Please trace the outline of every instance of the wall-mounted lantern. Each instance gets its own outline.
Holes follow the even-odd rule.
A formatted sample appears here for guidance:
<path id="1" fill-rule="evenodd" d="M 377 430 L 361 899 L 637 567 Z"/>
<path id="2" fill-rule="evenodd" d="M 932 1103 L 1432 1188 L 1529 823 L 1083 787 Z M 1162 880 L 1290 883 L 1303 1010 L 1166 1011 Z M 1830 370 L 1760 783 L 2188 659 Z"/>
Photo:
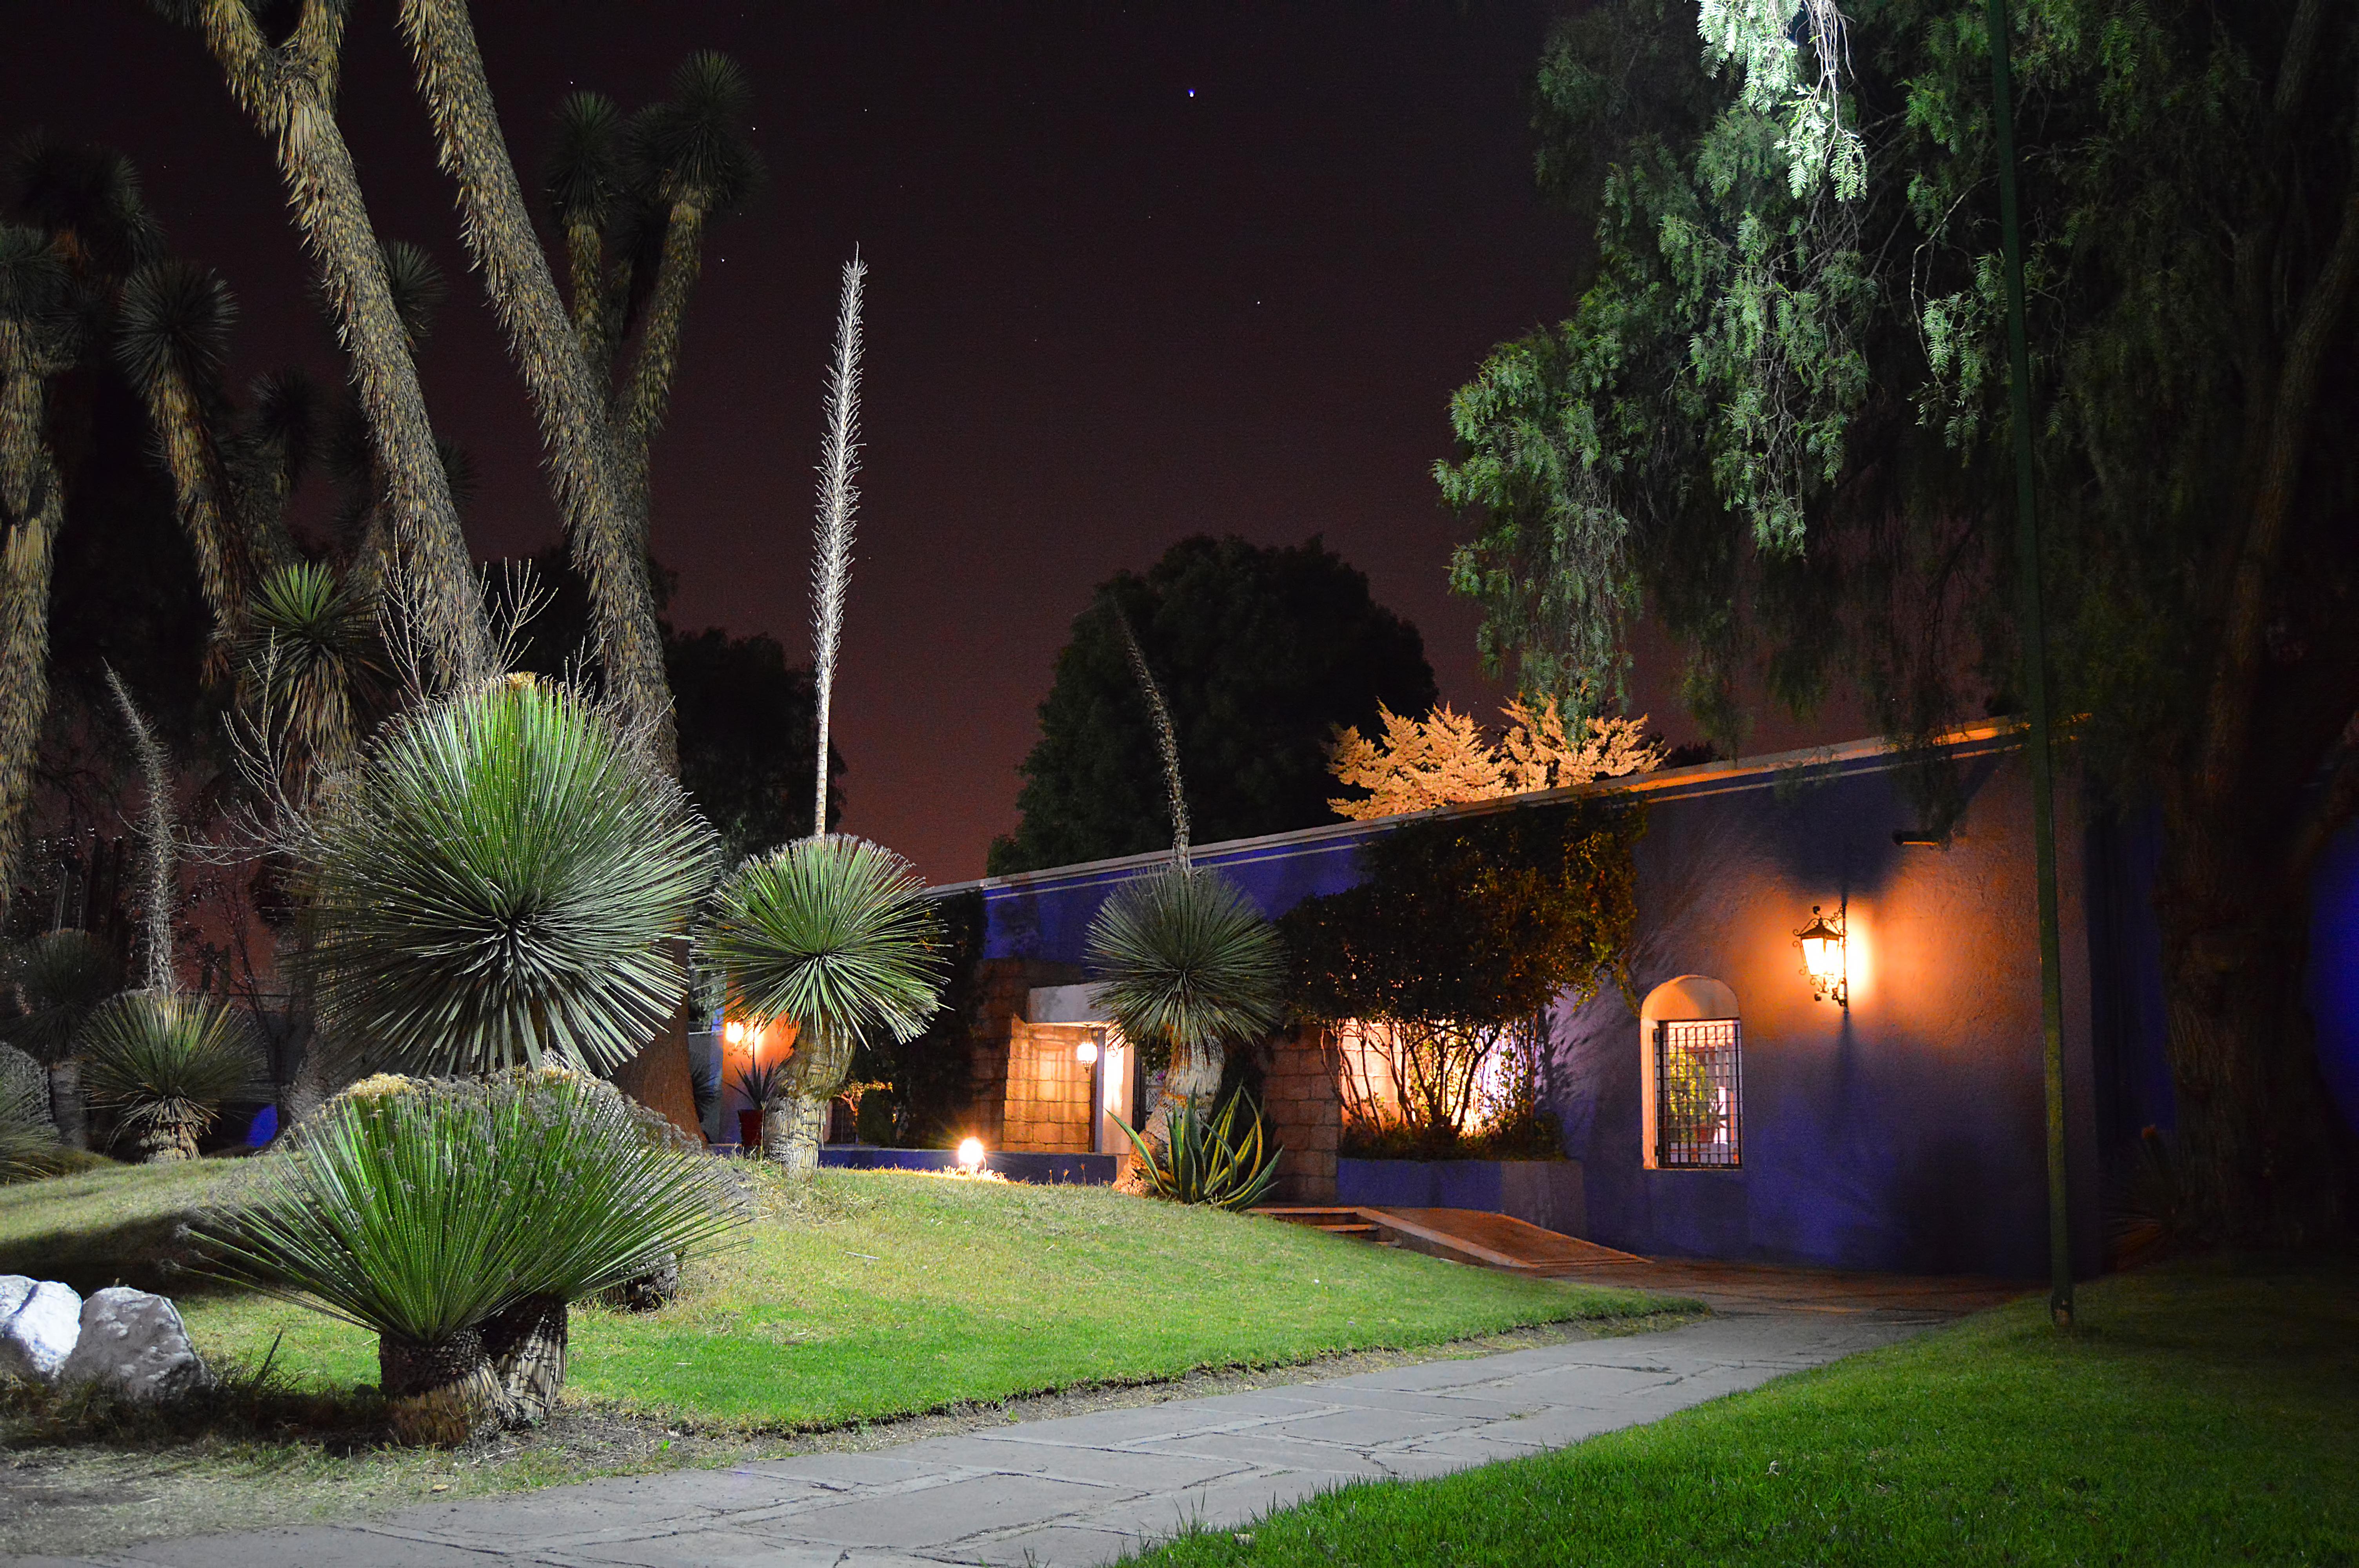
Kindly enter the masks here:
<path id="1" fill-rule="evenodd" d="M 1093 1040 L 1085 1039 L 1078 1044 L 1075 1054 L 1078 1062 L 1086 1066 L 1093 1066 L 1099 1059 L 1100 1051 L 1098 1044 Z"/>
<path id="2" fill-rule="evenodd" d="M 743 1021 L 733 1021 L 726 1022 L 723 1031 L 723 1036 L 726 1043 L 733 1045 L 743 1044 L 746 1035 L 746 1028 Z"/>
<path id="3" fill-rule="evenodd" d="M 1813 921 L 1796 933 L 1796 941 L 1802 953 L 1805 970 L 1811 981 L 1814 1000 L 1831 1000 L 1848 1010 L 1847 942 L 1841 911 L 1831 924 L 1819 906 L 1813 906 Z"/>

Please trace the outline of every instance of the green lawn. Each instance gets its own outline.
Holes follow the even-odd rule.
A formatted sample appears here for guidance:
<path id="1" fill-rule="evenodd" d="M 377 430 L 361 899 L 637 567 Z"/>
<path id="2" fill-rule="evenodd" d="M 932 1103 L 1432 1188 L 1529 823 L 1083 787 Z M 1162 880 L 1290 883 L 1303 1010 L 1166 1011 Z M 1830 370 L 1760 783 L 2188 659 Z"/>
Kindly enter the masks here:
<path id="1" fill-rule="evenodd" d="M 682 1299 L 652 1314 L 576 1310 L 569 1384 L 573 1396 L 694 1421 L 774 1431 L 873 1419 L 1080 1384 L 1166 1379 L 1202 1367 L 1297 1363 L 1332 1351 L 1425 1346 L 1547 1321 L 1642 1314 L 1667 1304 L 1655 1298 L 1518 1279 L 1342 1240 L 1263 1219 L 1149 1202 L 1099 1189 L 1039 1187 L 904 1173 L 823 1172 L 808 1190 L 757 1173 L 761 1217 L 745 1244 L 691 1262 Z M 234 1202 L 245 1162 L 203 1162 L 192 1166 L 129 1167 L 0 1188 L 0 1271 L 63 1279 L 86 1292 L 118 1280 L 173 1293 L 209 1358 L 254 1366 L 277 1343 L 274 1368 L 300 1386 L 332 1390 L 375 1384 L 375 1336 L 300 1309 L 158 1269 L 181 1217 L 206 1202 Z"/>
<path id="2" fill-rule="evenodd" d="M 1556 1453 L 1421 1484 L 1357 1486 L 1275 1515 L 1247 1531 L 1199 1533 L 1147 1556 L 1141 1568 L 1247 1563 L 1344 1568 L 1429 1564 L 1704 1564 L 2359 1563 L 2359 1269 L 2345 1261 L 2300 1265 L 2199 1263 L 2101 1281 L 2081 1293 L 2082 1328 L 2065 1337 L 2046 1326 L 2044 1299 L 1986 1313 L 1947 1330 Z"/>

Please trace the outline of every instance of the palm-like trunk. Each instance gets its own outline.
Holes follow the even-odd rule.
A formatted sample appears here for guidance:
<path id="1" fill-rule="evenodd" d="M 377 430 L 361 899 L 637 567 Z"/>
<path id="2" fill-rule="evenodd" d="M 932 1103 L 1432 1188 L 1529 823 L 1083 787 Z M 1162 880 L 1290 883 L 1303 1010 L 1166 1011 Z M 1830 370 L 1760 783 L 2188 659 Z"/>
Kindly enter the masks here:
<path id="1" fill-rule="evenodd" d="M 197 560 L 201 588 L 213 616 L 216 638 L 210 663 L 219 666 L 227 649 L 241 634 L 250 598 L 259 574 L 255 554 L 233 519 L 241 510 L 222 459 L 216 426 L 194 389 L 179 371 L 167 369 L 154 375 L 141 390 L 175 493 L 182 525 Z"/>
<path id="2" fill-rule="evenodd" d="M 463 0 L 401 0 L 400 23 L 415 59 L 420 92 L 429 110 L 443 167 L 457 178 L 465 236 L 527 385 L 551 460 L 556 495 L 576 564 L 589 588 L 608 688 L 636 726 L 644 726 L 653 752 L 668 772 L 677 772 L 676 737 L 649 577 L 642 544 L 633 535 L 601 395 L 558 291 L 510 160 Z"/>
<path id="3" fill-rule="evenodd" d="M 775 1096 L 763 1108 L 763 1155 L 790 1173 L 806 1175 L 817 1168 L 830 1103 L 845 1080 L 853 1059 L 854 1043 L 849 1036 L 811 1027 L 801 1032 Z"/>
<path id="4" fill-rule="evenodd" d="M 641 548 L 645 549 L 651 521 L 651 492 L 648 472 L 650 445 L 669 406 L 676 377 L 679 344 L 688 304 L 699 276 L 706 213 L 701 202 L 684 198 L 671 204 L 640 342 L 626 382 L 617 396 L 613 423 L 617 463 L 626 510 Z"/>
<path id="5" fill-rule="evenodd" d="M 294 30 L 277 47 L 266 40 L 245 0 L 201 0 L 201 26 L 236 99 L 274 142 L 296 222 L 320 266 L 323 287 L 350 356 L 356 387 L 386 481 L 403 565 L 399 587 L 441 681 L 462 685 L 491 675 L 496 663 L 474 573 L 426 409 L 408 338 L 386 282 L 383 259 L 333 108 L 345 7 L 321 0 L 306 0 Z"/>
<path id="6" fill-rule="evenodd" d="M 1169 1066 L 1163 1076 L 1157 1103 L 1141 1135 L 1152 1147 L 1164 1151 L 1169 1147 L 1169 1126 L 1183 1106 L 1191 1106 L 1200 1121 L 1211 1113 L 1224 1070 L 1224 1054 L 1219 1047 L 1196 1043 L 1173 1045 Z"/>
<path id="7" fill-rule="evenodd" d="M 0 316 L 0 918 L 5 918 L 16 881 L 48 699 L 49 614 L 55 539 L 63 516 L 62 488 L 47 435 L 45 369 L 26 322 Z"/>

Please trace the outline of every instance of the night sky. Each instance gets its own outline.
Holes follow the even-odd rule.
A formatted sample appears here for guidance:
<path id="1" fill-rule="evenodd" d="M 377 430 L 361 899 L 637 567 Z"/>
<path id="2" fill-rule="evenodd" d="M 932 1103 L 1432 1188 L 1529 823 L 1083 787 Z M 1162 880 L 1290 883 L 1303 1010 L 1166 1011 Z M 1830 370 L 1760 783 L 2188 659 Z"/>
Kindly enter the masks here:
<path id="1" fill-rule="evenodd" d="M 655 454 L 655 553 L 679 575 L 673 622 L 770 633 L 807 660 L 805 600 L 821 384 L 840 265 L 856 244 L 870 262 L 864 506 L 835 711 L 849 829 L 886 841 L 938 881 L 980 875 L 988 838 L 1013 827 L 1017 774 L 1058 652 L 1093 584 L 1198 531 L 1288 544 L 1320 533 L 1421 630 L 1446 698 L 1490 716 L 1499 695 L 1475 667 L 1473 607 L 1445 591 L 1453 523 L 1439 508 L 1429 468 L 1448 451 L 1446 400 L 1495 343 L 1562 313 L 1582 239 L 1533 193 L 1523 98 L 1550 6 L 1435 4 L 766 5 L 603 0 L 485 0 L 473 9 L 518 171 L 534 182 L 556 100 L 581 86 L 639 105 L 692 49 L 723 49 L 748 70 L 769 180 L 744 215 L 716 231 L 687 332 L 680 386 Z M 339 376 L 266 143 L 233 104 L 202 43 L 132 0 L 10 1 L 0 71 L 0 135 L 38 126 L 128 152 L 178 252 L 218 266 L 240 298 L 236 379 L 294 362 Z M 481 481 L 467 523 L 478 556 L 525 554 L 557 536 L 528 405 L 471 276 L 387 0 L 360 0 L 340 112 L 380 232 L 430 247 L 455 287 L 420 365 L 438 431 L 470 449 Z M 1695 729 L 1669 708 L 1668 660 L 1642 665 L 1638 697 L 1676 741 Z"/>

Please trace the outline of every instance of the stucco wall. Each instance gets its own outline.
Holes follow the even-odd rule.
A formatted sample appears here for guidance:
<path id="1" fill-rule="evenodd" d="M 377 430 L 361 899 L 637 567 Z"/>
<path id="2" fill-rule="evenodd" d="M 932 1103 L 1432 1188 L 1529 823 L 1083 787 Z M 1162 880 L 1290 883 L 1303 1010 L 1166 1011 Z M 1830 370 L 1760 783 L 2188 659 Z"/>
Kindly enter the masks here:
<path id="1" fill-rule="evenodd" d="M 1639 933 L 1629 968 L 1637 995 L 1682 973 L 1711 976 L 1734 989 L 1744 1023 L 1743 1163 L 1733 1171 L 1642 1170 L 1641 1043 L 1636 1018 L 1615 990 L 1559 1015 L 1547 1094 L 1584 1170 L 1591 1239 L 1640 1253 L 1897 1271 L 2039 1275 L 2046 1265 L 2045 1171 L 2038 950 L 2026 769 L 2009 752 L 1967 760 L 1968 810 L 1945 849 L 1899 847 L 1891 835 L 1917 820 L 1892 772 L 1871 767 L 1655 795 L 1638 853 Z M 2068 1077 L 2075 1152 L 2076 1254 L 2094 1267 L 2100 1238 L 2089 1062 L 2087 923 L 2080 894 L 2081 854 L 2069 801 L 2060 801 Z M 1851 1007 L 1814 1000 L 1791 937 L 1816 904 L 1847 909 Z"/>

